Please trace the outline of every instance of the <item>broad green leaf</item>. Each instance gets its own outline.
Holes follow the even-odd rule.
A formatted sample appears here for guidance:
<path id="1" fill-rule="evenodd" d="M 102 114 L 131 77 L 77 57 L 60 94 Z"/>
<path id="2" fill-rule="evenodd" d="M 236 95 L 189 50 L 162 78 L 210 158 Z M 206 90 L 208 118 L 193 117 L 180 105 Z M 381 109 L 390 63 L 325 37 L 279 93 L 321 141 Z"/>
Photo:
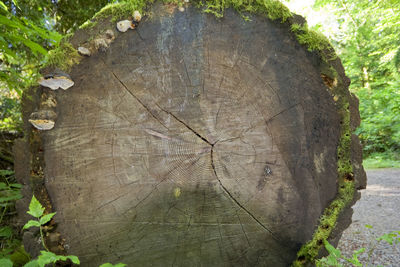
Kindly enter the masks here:
<path id="1" fill-rule="evenodd" d="M 0 237 L 9 238 L 12 236 L 12 231 L 11 227 L 7 226 L 3 226 L 5 227 L 1 227 L 0 230 Z"/>
<path id="2" fill-rule="evenodd" d="M 33 260 L 29 262 L 24 265 L 24 267 L 39 267 L 39 265 L 37 261 L 38 260 Z"/>
<path id="3" fill-rule="evenodd" d="M 42 216 L 45 209 L 46 208 L 42 207 L 41 203 L 37 200 L 35 196 L 33 195 L 32 199 L 29 206 L 29 211 L 27 213 L 31 215 L 36 218 L 40 218 Z"/>
<path id="4" fill-rule="evenodd" d="M 59 258 L 60 257 L 51 252 L 45 251 L 40 251 L 41 253 L 42 254 L 38 256 L 37 262 L 40 267 L 44 267 L 47 264 L 51 263 L 55 263 Z"/>
<path id="5" fill-rule="evenodd" d="M 54 263 L 60 260 L 61 261 L 67 261 L 69 258 L 73 263 L 77 264 L 80 264 L 78 257 L 71 255 L 65 256 L 61 255 L 57 255 L 51 252 L 45 251 L 41 251 L 41 255 L 37 258 L 39 259 L 37 260 L 40 267 L 44 267 L 45 265 L 50 263 Z"/>
<path id="6" fill-rule="evenodd" d="M 56 213 L 54 212 L 55 213 L 50 213 L 45 215 L 40 218 L 39 222 L 42 226 L 43 225 L 50 221 L 51 219 Z"/>
<path id="7" fill-rule="evenodd" d="M 30 220 L 24 225 L 23 229 L 27 229 L 31 227 L 40 227 L 41 225 L 38 221 Z"/>
<path id="8" fill-rule="evenodd" d="M 3 267 L 12 267 L 13 265 L 13 264 L 11 260 L 6 258 L 2 258 L 1 260 L 0 258 L 0 266 Z"/>
<path id="9" fill-rule="evenodd" d="M 0 15 L 0 22 L 3 26 L 4 25 L 14 28 L 21 28 L 24 26 L 20 24 L 20 23 L 5 16 Z"/>

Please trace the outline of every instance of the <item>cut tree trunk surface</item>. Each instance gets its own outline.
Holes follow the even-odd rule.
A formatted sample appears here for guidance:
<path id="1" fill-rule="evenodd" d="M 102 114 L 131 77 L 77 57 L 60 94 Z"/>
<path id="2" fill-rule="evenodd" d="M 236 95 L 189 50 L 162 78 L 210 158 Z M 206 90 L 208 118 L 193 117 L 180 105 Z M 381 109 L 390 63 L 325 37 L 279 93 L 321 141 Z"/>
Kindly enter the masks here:
<path id="1" fill-rule="evenodd" d="M 132 266 L 287 266 L 293 261 L 300 246 L 311 238 L 322 212 L 337 194 L 337 148 L 340 136 L 340 118 L 333 97 L 321 78 L 318 55 L 307 52 L 297 41 L 286 25 L 256 16 L 246 23 L 237 12 L 227 10 L 222 20 L 191 7 L 181 12 L 157 4 L 153 9 L 151 18 L 144 19 L 137 29 L 118 35 L 106 52 L 100 52 L 85 59 L 69 73 L 76 85 L 65 91 L 55 91 L 58 117 L 54 129 L 40 133 L 44 166 L 44 183 L 56 215 L 57 230 L 65 240 L 64 245 L 68 253 L 79 256 L 83 266 L 96 266 L 104 262 L 122 262 Z M 36 94 L 48 89 L 41 88 Z"/>

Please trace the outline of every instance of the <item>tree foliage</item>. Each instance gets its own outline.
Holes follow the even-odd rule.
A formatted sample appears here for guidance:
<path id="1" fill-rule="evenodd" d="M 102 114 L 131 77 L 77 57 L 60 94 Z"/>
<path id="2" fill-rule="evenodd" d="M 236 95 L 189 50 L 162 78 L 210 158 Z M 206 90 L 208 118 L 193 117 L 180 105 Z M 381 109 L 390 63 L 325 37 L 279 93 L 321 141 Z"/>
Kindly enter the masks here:
<path id="1" fill-rule="evenodd" d="M 361 125 L 357 132 L 361 138 L 366 156 L 375 152 L 400 151 L 400 44 L 399 40 L 400 32 L 400 2 L 396 0 L 316 0 L 315 7 L 332 9 L 335 13 L 340 30 L 333 35 L 332 43 L 336 48 L 344 64 L 346 71 L 352 82 L 350 88 L 360 99 L 360 111 L 362 119 Z"/>
<path id="2" fill-rule="evenodd" d="M 20 122 L 19 99 L 23 89 L 28 87 L 35 83 L 39 77 L 38 71 L 43 64 L 47 61 L 48 50 L 57 48 L 63 35 L 74 30 L 81 24 L 93 16 L 98 10 L 111 1 L 109 0 L 73 0 L 69 1 L 63 0 L 5 0 L 0 2 L 0 92 L 1 96 L 0 101 L 0 130 L 11 130 L 18 131 Z"/>

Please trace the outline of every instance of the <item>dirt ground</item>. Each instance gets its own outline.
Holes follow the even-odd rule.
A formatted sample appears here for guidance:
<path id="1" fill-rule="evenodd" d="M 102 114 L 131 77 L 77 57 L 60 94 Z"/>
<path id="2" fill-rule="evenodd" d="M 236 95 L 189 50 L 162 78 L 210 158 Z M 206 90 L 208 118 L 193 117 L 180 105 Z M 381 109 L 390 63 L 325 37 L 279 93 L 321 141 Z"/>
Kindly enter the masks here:
<path id="1" fill-rule="evenodd" d="M 342 251 L 345 256 L 351 257 L 353 251 L 357 250 L 363 247 L 366 247 L 366 252 L 359 256 L 360 261 L 366 266 L 400 266 L 400 244 L 395 245 L 391 245 L 383 241 L 377 242 L 375 238 L 395 230 L 400 232 L 400 169 L 381 169 L 377 170 L 367 170 L 367 176 L 368 180 L 366 189 L 361 191 L 361 198 L 353 207 L 354 213 L 352 218 L 353 222 L 348 229 L 345 230 L 339 242 L 338 248 Z M 370 229 L 365 227 L 366 223 L 374 228 Z M 370 251 L 370 257 L 368 257 L 368 251 Z"/>

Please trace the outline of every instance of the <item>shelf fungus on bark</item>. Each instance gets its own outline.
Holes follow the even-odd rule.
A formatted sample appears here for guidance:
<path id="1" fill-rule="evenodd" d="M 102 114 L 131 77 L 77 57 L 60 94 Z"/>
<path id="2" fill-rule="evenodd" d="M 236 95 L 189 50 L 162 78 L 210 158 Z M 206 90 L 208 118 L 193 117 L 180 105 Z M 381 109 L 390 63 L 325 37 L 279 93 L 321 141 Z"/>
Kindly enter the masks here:
<path id="1" fill-rule="evenodd" d="M 40 85 L 47 87 L 53 90 L 57 90 L 57 89 L 61 88 L 65 90 L 73 86 L 74 82 L 68 74 L 61 72 L 54 72 L 43 77 L 39 82 Z"/>
<path id="2" fill-rule="evenodd" d="M 36 112 L 33 112 L 30 116 L 29 121 L 36 129 L 41 130 L 49 130 L 53 128 L 55 124 L 55 121 L 57 116 L 55 112 L 51 110 L 47 109 L 43 110 L 40 110 Z"/>

